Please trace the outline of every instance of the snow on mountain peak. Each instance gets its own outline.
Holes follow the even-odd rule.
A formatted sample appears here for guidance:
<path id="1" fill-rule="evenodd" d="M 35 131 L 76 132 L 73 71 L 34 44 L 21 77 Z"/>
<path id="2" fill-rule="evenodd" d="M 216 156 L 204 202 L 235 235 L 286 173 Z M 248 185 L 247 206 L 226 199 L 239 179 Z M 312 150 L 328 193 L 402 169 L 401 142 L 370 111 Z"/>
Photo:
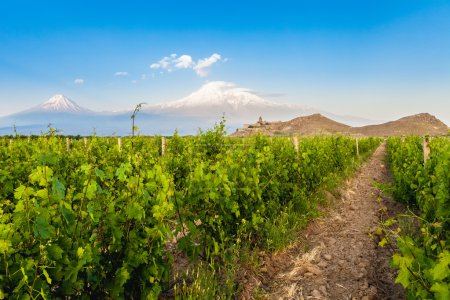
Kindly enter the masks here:
<path id="1" fill-rule="evenodd" d="M 189 108 L 198 107 L 225 106 L 237 111 L 240 107 L 247 106 L 257 106 L 261 105 L 266 106 L 274 106 L 276 103 L 265 100 L 249 89 L 238 87 L 233 83 L 222 81 L 214 81 L 205 84 L 198 90 L 188 96 L 176 101 L 166 103 L 161 105 L 161 108 Z"/>
<path id="2" fill-rule="evenodd" d="M 36 110 L 51 112 L 84 112 L 88 111 L 88 110 L 81 107 L 76 103 L 65 96 L 60 94 L 57 94 L 52 97 L 48 100 L 37 107 Z"/>

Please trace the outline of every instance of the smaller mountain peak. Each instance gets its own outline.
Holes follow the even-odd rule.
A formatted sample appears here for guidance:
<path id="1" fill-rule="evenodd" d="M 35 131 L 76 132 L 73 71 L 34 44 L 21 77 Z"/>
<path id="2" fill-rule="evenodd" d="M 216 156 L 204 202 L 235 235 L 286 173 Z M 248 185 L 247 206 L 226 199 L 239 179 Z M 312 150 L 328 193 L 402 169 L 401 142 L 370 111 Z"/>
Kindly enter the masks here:
<path id="1" fill-rule="evenodd" d="M 80 107 L 78 104 L 71 100 L 67 97 L 61 94 L 57 94 L 53 96 L 48 100 L 43 103 L 38 107 L 40 110 L 52 112 L 85 112 L 89 110 Z"/>

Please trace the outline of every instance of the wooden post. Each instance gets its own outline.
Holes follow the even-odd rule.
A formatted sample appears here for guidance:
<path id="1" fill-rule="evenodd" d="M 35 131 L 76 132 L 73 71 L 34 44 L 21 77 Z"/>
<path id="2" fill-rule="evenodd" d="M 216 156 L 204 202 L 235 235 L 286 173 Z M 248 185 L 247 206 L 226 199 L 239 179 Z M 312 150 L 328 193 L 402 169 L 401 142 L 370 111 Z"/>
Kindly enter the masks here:
<path id="1" fill-rule="evenodd" d="M 424 159 L 424 163 L 429 159 L 430 151 L 429 142 L 428 144 L 428 139 L 426 136 L 423 140 L 423 149 Z"/>
<path id="2" fill-rule="evenodd" d="M 66 138 L 66 149 L 68 153 L 70 150 L 70 139 L 68 138 Z"/>
<path id="3" fill-rule="evenodd" d="M 294 146 L 297 153 L 299 152 L 299 146 L 298 137 L 296 136 L 294 136 L 293 139 Z"/>
<path id="4" fill-rule="evenodd" d="M 359 145 L 358 138 L 356 138 L 356 151 L 358 158 L 359 156 Z"/>
<path id="5" fill-rule="evenodd" d="M 30 135 L 28 135 L 28 143 L 30 143 Z"/>
<path id="6" fill-rule="evenodd" d="M 164 156 L 165 156 L 166 144 L 165 137 L 162 137 L 161 142 L 162 143 L 161 146 L 161 155 Z"/>
<path id="7" fill-rule="evenodd" d="M 119 136 L 118 141 L 118 146 L 119 152 L 121 152 L 122 140 Z"/>
<path id="8" fill-rule="evenodd" d="M 87 138 L 86 137 L 82 138 L 84 139 L 84 144 L 86 148 L 87 146 Z"/>
<path id="9" fill-rule="evenodd" d="M 13 140 L 11 138 L 9 141 L 10 146 L 12 146 Z"/>

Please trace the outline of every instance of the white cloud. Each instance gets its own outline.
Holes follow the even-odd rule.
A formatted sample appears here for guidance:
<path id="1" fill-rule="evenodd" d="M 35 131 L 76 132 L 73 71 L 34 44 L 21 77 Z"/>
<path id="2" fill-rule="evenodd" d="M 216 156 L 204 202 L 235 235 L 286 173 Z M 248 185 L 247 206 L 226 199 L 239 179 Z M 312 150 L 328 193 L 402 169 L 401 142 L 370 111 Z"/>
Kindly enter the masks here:
<path id="1" fill-rule="evenodd" d="M 165 70 L 170 73 L 178 69 L 191 69 L 195 71 L 197 75 L 201 77 L 205 77 L 208 75 L 211 68 L 214 64 L 220 61 L 226 61 L 226 59 L 222 60 L 220 54 L 215 53 L 208 57 L 203 59 L 199 59 L 196 63 L 191 55 L 184 54 L 178 57 L 177 54 L 172 54 L 163 58 L 157 62 L 151 64 L 150 67 L 152 69 L 161 69 L 160 74 L 165 73 L 161 71 Z"/>
<path id="2" fill-rule="evenodd" d="M 152 63 L 150 66 L 151 69 L 157 69 L 161 68 L 164 69 L 168 69 L 176 57 L 178 55 L 174 54 L 169 55 L 171 56 L 167 56 L 162 59 L 156 63 Z"/>
<path id="3" fill-rule="evenodd" d="M 175 60 L 174 59 L 175 67 L 181 69 L 191 68 L 193 65 L 194 64 L 191 56 L 189 55 L 181 55 L 180 57 Z"/>
<path id="4" fill-rule="evenodd" d="M 147 77 L 147 73 L 146 75 L 145 73 L 141 75 L 141 79 L 144 80 L 146 80 L 148 76 Z"/>
<path id="5" fill-rule="evenodd" d="M 79 85 L 83 85 L 84 83 L 84 79 L 80 78 L 78 78 L 74 80 L 74 84 Z"/>
<path id="6" fill-rule="evenodd" d="M 195 66 L 194 69 L 199 76 L 203 77 L 207 76 L 212 65 L 221 60 L 221 55 L 214 53 L 208 58 L 200 59 Z"/>
<path id="7" fill-rule="evenodd" d="M 122 77 L 130 75 L 127 73 L 129 72 L 123 71 L 118 71 L 117 73 L 116 71 L 114 75 L 117 76 L 122 76 Z"/>

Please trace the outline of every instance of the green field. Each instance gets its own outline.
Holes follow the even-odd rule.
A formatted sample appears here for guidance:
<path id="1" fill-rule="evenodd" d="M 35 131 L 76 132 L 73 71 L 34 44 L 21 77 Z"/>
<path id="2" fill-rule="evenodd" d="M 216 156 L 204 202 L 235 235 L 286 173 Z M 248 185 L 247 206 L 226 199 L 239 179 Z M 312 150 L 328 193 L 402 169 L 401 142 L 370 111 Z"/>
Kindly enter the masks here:
<path id="1" fill-rule="evenodd" d="M 72 139 L 50 134 L 29 139 L 25 137 L 5 138 L 0 141 L 0 298 L 36 299 L 41 298 L 156 298 L 160 296 L 202 298 L 227 298 L 238 292 L 234 271 L 245 253 L 258 249 L 274 250 L 288 243 L 290 234 L 316 213 L 318 197 L 314 197 L 322 186 L 346 175 L 376 148 L 381 140 L 372 138 L 359 139 L 357 152 L 355 139 L 347 137 L 322 137 L 300 138 L 297 149 L 291 138 L 271 138 L 259 136 L 241 139 L 227 137 L 219 124 L 215 129 L 192 137 L 163 137 L 107 138 L 93 137 Z M 175 273 L 174 253 L 184 257 L 190 262 L 183 274 Z"/>

